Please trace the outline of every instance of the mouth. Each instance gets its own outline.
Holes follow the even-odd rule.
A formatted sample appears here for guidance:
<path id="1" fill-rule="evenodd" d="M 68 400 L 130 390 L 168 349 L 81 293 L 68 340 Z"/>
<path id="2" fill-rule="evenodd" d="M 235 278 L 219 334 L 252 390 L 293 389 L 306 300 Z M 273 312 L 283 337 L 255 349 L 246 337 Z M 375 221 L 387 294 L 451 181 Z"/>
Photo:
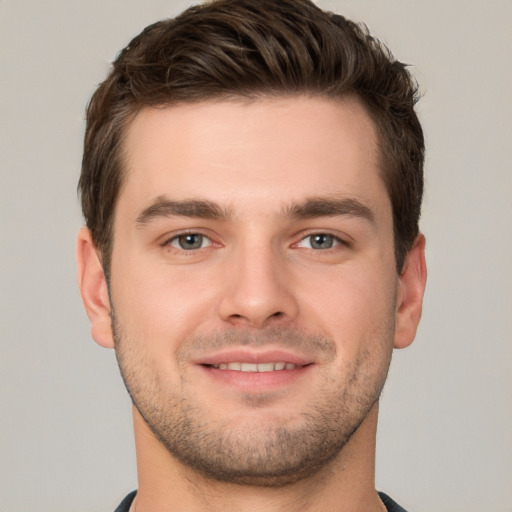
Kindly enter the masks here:
<path id="1" fill-rule="evenodd" d="M 237 371 L 254 373 L 282 371 L 296 370 L 302 366 L 308 366 L 306 365 L 298 365 L 293 363 L 285 362 L 250 363 L 248 362 L 225 362 L 217 364 L 204 365 L 215 369 Z"/>
<path id="2" fill-rule="evenodd" d="M 311 356 L 295 354 L 288 351 L 267 349 L 263 350 L 252 350 L 245 348 L 239 349 L 230 349 L 207 356 L 195 361 L 197 369 L 201 369 L 208 378 L 211 386 L 215 383 L 248 392 L 260 392 L 287 388 L 307 374 L 316 364 Z"/>

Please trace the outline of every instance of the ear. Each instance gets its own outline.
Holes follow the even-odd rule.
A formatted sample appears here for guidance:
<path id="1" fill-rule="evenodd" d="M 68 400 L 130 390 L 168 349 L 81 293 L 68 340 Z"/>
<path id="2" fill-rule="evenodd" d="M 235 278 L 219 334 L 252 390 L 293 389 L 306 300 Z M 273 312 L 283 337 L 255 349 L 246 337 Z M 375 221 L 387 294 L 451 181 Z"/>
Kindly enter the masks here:
<path id="1" fill-rule="evenodd" d="M 394 348 L 404 348 L 409 346 L 414 339 L 421 316 L 423 298 L 426 282 L 427 272 L 425 258 L 425 238 L 421 233 L 416 239 L 406 258 L 402 272 L 399 277 L 398 288 L 394 343 Z"/>
<path id="2" fill-rule="evenodd" d="M 78 282 L 83 302 L 91 324 L 91 333 L 94 340 L 100 345 L 106 348 L 114 348 L 114 343 L 111 324 L 110 309 L 110 304 L 106 279 L 100 259 L 96 248 L 93 242 L 90 230 L 84 227 L 79 232 L 77 240 L 76 255 L 78 270 Z"/>

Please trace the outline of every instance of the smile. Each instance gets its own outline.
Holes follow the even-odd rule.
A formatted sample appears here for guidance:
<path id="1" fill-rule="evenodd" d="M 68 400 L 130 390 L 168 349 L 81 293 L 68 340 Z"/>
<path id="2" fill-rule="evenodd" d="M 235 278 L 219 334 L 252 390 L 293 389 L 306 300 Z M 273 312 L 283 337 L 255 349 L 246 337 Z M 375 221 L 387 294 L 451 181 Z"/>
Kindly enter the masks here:
<path id="1" fill-rule="evenodd" d="M 292 363 L 278 362 L 258 363 L 236 362 L 230 362 L 228 363 L 213 364 L 209 367 L 222 370 L 229 370 L 247 372 L 268 372 L 288 370 L 295 370 L 300 366 Z"/>
<path id="2" fill-rule="evenodd" d="M 218 384 L 227 385 L 234 389 L 246 393 L 261 393 L 286 388 L 292 389 L 293 383 L 303 378 L 315 366 L 315 362 L 295 354 L 280 350 L 268 350 L 259 353 L 245 349 L 241 350 L 236 349 L 208 356 L 195 363 L 201 369 L 203 374 L 214 380 L 207 382 L 210 387 L 213 383 L 212 392 Z"/>

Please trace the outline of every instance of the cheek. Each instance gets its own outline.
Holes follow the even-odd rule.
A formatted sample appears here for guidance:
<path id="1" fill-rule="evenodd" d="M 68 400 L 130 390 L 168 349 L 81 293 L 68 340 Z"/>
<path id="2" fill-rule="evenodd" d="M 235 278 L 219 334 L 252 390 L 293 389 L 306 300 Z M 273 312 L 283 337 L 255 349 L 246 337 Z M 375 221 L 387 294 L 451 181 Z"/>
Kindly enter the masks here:
<path id="1" fill-rule="evenodd" d="M 212 312 L 212 297 L 219 284 L 212 281 L 212 276 L 183 267 L 174 269 L 167 265 L 163 265 L 121 261 L 112 275 L 112 296 L 118 322 L 135 337 L 151 340 L 153 346 L 161 345 L 168 350 L 173 339 L 191 335 L 203 319 Z"/>
<path id="2" fill-rule="evenodd" d="M 386 339 L 391 345 L 394 322 L 394 317 L 396 294 L 392 279 L 383 279 L 383 273 L 364 267 L 355 268 L 347 266 L 325 276 L 321 281 L 315 279 L 315 286 L 304 284 L 308 291 L 304 295 L 303 310 L 320 328 L 324 334 L 339 342 L 338 351 L 356 353 L 362 351 L 376 340 Z"/>

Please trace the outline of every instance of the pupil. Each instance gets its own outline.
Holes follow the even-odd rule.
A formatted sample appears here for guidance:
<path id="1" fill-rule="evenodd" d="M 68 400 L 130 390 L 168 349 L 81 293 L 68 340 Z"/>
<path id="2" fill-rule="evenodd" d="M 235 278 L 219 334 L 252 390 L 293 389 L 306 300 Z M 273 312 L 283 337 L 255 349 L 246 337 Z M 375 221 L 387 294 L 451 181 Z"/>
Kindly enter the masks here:
<path id="1" fill-rule="evenodd" d="M 180 247 L 187 250 L 200 248 L 202 244 L 202 235 L 198 234 L 187 234 L 179 237 L 179 243 Z"/>
<path id="2" fill-rule="evenodd" d="M 330 235 L 322 234 L 318 234 L 320 235 L 313 235 L 311 238 L 311 245 L 313 248 L 322 249 L 328 249 L 332 247 L 333 245 L 333 237 Z"/>

